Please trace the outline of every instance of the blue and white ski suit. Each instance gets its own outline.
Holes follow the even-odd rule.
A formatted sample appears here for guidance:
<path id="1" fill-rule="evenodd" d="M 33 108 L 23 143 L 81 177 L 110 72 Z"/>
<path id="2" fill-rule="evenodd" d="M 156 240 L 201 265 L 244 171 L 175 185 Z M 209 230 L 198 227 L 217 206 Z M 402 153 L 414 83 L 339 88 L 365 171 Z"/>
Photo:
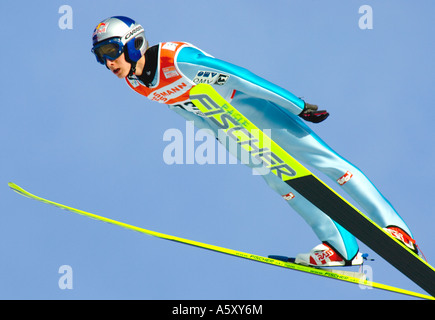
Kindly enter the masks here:
<path id="1" fill-rule="evenodd" d="M 155 101 L 168 104 L 170 108 L 189 121 L 194 121 L 196 127 L 209 129 L 218 137 L 218 128 L 202 114 L 189 100 L 189 90 L 198 83 L 209 83 L 230 103 L 262 130 L 270 129 L 273 140 L 297 160 L 306 166 L 314 168 L 328 176 L 358 203 L 368 216 L 381 227 L 398 226 L 411 236 L 409 228 L 391 205 L 360 170 L 333 150 L 298 117 L 304 108 L 305 102 L 288 91 L 238 66 L 215 58 L 190 44 L 182 42 L 165 42 L 146 52 L 146 69 L 151 67 L 152 80 L 146 82 L 138 76 L 131 75 L 125 79 L 131 88 Z M 358 246 L 355 238 L 348 232 L 271 172 L 261 175 L 270 187 L 282 196 L 291 194 L 291 197 L 284 197 L 288 203 L 311 227 L 319 239 L 332 247 L 346 260 L 350 260 L 358 253 Z"/>

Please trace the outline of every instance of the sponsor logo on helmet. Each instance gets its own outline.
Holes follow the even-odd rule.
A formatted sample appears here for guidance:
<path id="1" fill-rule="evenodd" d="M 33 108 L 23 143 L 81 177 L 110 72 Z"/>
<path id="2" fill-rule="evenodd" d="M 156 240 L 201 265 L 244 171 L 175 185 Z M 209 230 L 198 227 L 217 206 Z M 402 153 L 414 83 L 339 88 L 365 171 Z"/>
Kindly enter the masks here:
<path id="1" fill-rule="evenodd" d="M 124 36 L 124 40 L 127 40 L 134 36 L 136 34 L 144 30 L 142 26 L 138 26 L 136 27 L 130 31 Z"/>
<path id="2" fill-rule="evenodd" d="M 101 33 L 105 33 L 107 29 L 108 24 L 102 22 L 98 24 L 94 31 L 93 37 L 94 36 Z"/>
<path id="3" fill-rule="evenodd" d="M 343 185 L 349 181 L 353 176 L 353 174 L 351 172 L 347 171 L 342 177 L 337 180 L 338 184 L 342 186 Z"/>

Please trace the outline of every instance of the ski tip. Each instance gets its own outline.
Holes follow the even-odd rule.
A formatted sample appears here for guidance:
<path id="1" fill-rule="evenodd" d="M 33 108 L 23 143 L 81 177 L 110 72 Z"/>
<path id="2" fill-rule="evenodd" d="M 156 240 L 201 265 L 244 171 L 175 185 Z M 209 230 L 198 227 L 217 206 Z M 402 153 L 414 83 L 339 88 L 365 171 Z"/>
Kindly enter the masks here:
<path id="1" fill-rule="evenodd" d="M 13 182 L 9 182 L 8 185 L 12 190 L 22 195 L 26 195 L 26 191 L 25 190 L 14 183 Z"/>
<path id="2" fill-rule="evenodd" d="M 20 188 L 16 185 L 16 184 L 12 182 L 8 182 L 8 186 L 12 189 L 15 190 Z"/>

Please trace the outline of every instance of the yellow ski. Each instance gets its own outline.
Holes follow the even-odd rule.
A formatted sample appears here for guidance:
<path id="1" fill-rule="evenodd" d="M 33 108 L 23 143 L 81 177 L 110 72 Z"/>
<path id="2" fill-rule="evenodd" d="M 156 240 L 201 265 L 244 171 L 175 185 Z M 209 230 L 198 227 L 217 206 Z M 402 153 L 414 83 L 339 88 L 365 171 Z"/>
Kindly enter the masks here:
<path id="1" fill-rule="evenodd" d="M 152 236 L 213 251 L 267 264 L 307 273 L 360 285 L 371 287 L 410 296 L 424 299 L 435 300 L 435 298 L 427 295 L 406 290 L 370 281 L 366 279 L 363 273 L 324 269 L 310 267 L 261 256 L 221 247 L 200 242 L 186 239 L 166 234 L 145 229 L 111 219 L 74 208 L 45 199 L 30 193 L 12 182 L 8 184 L 11 189 L 24 196 L 65 210 L 97 220 L 119 226 L 131 230 Z"/>

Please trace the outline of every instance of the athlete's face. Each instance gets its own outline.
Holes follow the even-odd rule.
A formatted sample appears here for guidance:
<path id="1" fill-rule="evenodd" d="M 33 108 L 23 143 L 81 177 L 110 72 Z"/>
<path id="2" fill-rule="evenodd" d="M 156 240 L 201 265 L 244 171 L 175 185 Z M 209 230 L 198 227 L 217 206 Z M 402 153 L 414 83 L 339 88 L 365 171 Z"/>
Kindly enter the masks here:
<path id="1" fill-rule="evenodd" d="M 106 59 L 106 65 L 119 79 L 127 77 L 129 73 L 131 68 L 131 64 L 125 60 L 125 57 L 123 52 L 117 59 L 113 60 Z"/>

